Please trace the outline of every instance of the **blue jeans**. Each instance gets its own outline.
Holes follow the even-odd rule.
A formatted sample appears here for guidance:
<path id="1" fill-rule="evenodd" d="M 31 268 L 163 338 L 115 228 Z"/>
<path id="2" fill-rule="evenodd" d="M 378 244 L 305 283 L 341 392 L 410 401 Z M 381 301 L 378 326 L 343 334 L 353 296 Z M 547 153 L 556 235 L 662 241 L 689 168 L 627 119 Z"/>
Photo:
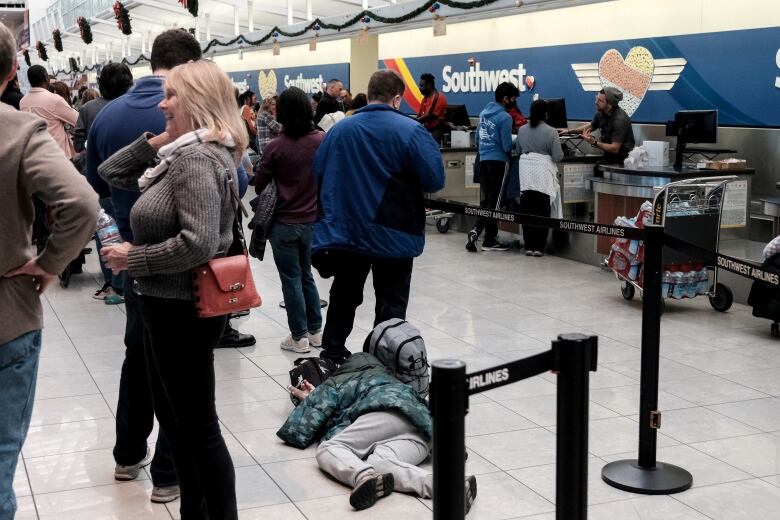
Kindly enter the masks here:
<path id="1" fill-rule="evenodd" d="M 311 246 L 313 231 L 313 224 L 290 224 L 274 223 L 270 230 L 270 241 L 273 251 L 273 256 L 280 277 L 290 332 L 294 339 L 305 337 L 307 332 L 314 333 L 319 332 L 322 326 L 319 294 L 311 270 Z"/>
<path id="2" fill-rule="evenodd" d="M 0 400 L 0 520 L 13 520 L 16 509 L 16 498 L 13 489 L 13 481 L 19 455 L 29 427 L 33 405 L 41 343 L 41 331 L 37 330 L 25 334 L 0 346 L 0 388 L 3 394 Z"/>

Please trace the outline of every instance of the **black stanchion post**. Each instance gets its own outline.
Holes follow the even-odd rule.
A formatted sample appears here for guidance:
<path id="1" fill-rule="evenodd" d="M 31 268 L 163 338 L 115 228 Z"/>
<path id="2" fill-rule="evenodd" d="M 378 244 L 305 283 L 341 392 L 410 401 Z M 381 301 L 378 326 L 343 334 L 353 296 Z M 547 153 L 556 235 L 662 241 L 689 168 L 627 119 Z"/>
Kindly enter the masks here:
<path id="1" fill-rule="evenodd" d="M 465 498 L 464 494 L 465 476 L 465 416 L 467 405 L 466 382 L 466 367 L 462 361 L 452 360 L 442 360 L 432 363 L 432 376 L 430 396 L 430 405 L 433 418 L 433 520 L 463 520 L 465 516 Z"/>
<path id="2" fill-rule="evenodd" d="M 688 471 L 673 465 L 656 461 L 657 431 L 660 427 L 660 414 L 658 406 L 659 352 L 660 337 L 662 256 L 664 231 L 662 226 L 650 225 L 645 228 L 645 248 L 643 290 L 640 394 L 639 435 L 639 453 L 638 460 L 619 460 L 606 465 L 601 472 L 603 480 L 614 487 L 628 491 L 646 494 L 666 494 L 680 492 L 690 488 L 692 484 L 692 476 Z"/>
<path id="3" fill-rule="evenodd" d="M 556 520 L 587 520 L 588 444 L 589 372 L 596 370 L 597 352 L 597 337 L 580 334 L 559 335 L 557 340 L 553 342 L 554 368 L 558 373 L 557 410 L 556 501 Z"/>

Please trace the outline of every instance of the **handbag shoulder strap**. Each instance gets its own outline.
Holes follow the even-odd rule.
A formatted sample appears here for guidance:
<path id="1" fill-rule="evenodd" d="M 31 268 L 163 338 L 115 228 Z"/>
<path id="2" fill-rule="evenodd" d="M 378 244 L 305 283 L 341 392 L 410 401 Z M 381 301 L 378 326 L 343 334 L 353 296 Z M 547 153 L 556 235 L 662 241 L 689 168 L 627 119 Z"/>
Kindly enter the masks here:
<path id="1" fill-rule="evenodd" d="M 240 222 L 241 220 L 241 214 L 247 217 L 249 216 L 248 212 L 242 202 L 232 175 L 230 173 L 230 169 L 226 167 L 225 170 L 227 180 L 228 188 L 231 194 L 231 206 L 234 212 L 234 231 L 237 230 L 244 250 L 248 249 L 247 248 L 243 227 Z"/>

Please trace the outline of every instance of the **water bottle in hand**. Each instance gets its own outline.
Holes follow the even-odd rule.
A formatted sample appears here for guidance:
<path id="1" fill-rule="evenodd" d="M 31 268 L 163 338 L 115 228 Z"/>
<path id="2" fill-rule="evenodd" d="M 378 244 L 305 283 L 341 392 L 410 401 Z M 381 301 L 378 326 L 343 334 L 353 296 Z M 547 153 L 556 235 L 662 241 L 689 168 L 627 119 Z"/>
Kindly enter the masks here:
<path id="1" fill-rule="evenodd" d="M 122 243 L 123 240 L 119 232 L 118 227 L 113 217 L 101 209 L 98 217 L 96 229 L 96 234 L 102 246 L 112 245 Z"/>

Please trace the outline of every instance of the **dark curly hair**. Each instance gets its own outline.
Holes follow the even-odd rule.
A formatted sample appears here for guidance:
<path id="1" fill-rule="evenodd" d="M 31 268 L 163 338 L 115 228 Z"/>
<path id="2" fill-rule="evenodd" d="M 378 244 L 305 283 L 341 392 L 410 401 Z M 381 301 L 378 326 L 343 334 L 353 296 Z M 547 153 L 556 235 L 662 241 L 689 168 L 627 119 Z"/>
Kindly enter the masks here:
<path id="1" fill-rule="evenodd" d="M 102 68 L 98 81 L 99 89 L 102 97 L 107 100 L 112 100 L 126 93 L 133 83 L 133 77 L 130 68 L 125 64 L 111 62 Z"/>

